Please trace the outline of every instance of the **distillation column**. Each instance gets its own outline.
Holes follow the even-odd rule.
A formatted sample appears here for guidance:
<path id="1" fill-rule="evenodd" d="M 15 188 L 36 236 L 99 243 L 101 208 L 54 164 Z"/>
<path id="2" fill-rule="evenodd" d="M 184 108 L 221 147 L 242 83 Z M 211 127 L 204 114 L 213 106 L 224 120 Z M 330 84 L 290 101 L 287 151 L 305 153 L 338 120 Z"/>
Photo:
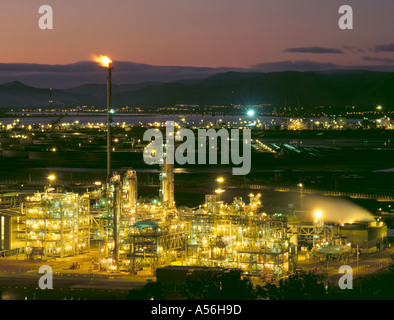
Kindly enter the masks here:
<path id="1" fill-rule="evenodd" d="M 136 171 L 132 170 L 128 170 L 124 178 L 127 189 L 127 193 L 128 205 L 131 213 L 135 212 L 136 207 L 138 198 L 138 184 Z"/>
<path id="2" fill-rule="evenodd" d="M 167 160 L 165 156 L 163 158 L 162 171 L 160 176 L 161 184 L 161 200 L 164 205 L 171 209 L 175 207 L 174 194 L 174 165 L 172 164 L 167 163 Z"/>

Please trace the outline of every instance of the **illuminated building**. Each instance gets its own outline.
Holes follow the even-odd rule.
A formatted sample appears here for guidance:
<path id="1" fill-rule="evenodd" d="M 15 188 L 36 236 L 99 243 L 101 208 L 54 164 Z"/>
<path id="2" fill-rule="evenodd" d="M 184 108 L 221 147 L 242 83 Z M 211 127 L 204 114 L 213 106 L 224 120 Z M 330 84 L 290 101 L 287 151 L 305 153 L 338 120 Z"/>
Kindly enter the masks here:
<path id="1" fill-rule="evenodd" d="M 25 220 L 25 253 L 32 259 L 38 255 L 44 260 L 52 258 L 71 256 L 90 251 L 90 227 L 91 223 L 89 203 L 89 198 L 85 196 L 79 196 L 73 193 L 56 193 L 46 192 L 44 193 L 37 193 L 31 197 L 27 197 L 26 201 L 21 204 L 21 210 Z"/>
<path id="2" fill-rule="evenodd" d="M 250 195 L 251 202 L 248 206 L 237 197 L 232 205 L 217 203 L 213 202 L 211 197 L 205 198 L 211 201 L 195 212 L 185 215 L 188 227 L 185 262 L 190 266 L 220 267 L 229 268 L 238 268 L 249 274 L 272 278 L 280 278 L 293 270 L 295 258 L 290 251 L 290 245 L 286 230 L 286 219 L 279 217 L 268 217 L 263 214 L 256 214 L 259 204 L 259 196 Z"/>

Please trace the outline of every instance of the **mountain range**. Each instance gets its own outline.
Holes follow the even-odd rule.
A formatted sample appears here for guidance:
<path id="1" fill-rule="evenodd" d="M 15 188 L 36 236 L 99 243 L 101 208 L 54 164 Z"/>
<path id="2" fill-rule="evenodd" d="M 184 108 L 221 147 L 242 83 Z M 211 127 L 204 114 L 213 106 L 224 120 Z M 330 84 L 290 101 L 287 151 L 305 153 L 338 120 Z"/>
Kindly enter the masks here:
<path id="1" fill-rule="evenodd" d="M 128 84 L 113 84 L 113 106 L 188 104 L 229 104 L 233 102 L 237 104 L 262 104 L 283 105 L 287 95 L 289 104 L 297 104 L 298 97 L 301 97 L 303 105 L 364 106 L 384 105 L 386 110 L 394 108 L 394 73 L 388 72 L 357 70 L 336 70 L 313 72 L 288 71 L 263 73 L 259 72 L 233 71 L 219 70 L 224 71 L 212 75 L 204 76 L 201 70 L 200 77 L 188 80 L 180 80 L 161 82 L 160 80 Z M 41 107 L 49 105 L 49 88 L 36 88 L 17 81 L 13 81 L 0 85 L 0 107 Z M 52 89 L 53 106 L 70 106 L 83 105 L 106 106 L 106 84 L 85 84 L 65 89 Z M 213 70 L 205 70 L 209 73 Z"/>

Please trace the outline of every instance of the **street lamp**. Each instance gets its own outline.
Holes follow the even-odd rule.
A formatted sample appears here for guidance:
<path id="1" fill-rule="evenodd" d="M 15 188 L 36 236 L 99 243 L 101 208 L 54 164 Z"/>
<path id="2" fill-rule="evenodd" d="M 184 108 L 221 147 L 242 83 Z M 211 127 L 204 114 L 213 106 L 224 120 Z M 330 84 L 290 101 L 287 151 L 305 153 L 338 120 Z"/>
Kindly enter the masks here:
<path id="1" fill-rule="evenodd" d="M 300 204 L 300 209 L 302 209 L 303 205 L 303 190 L 304 186 L 303 183 L 299 182 L 301 183 L 298 183 L 297 185 L 300 189 L 300 201 L 299 206 Z"/>
<path id="2" fill-rule="evenodd" d="M 225 181 L 223 177 L 220 177 L 215 180 L 219 183 L 219 185 Z"/>
<path id="3" fill-rule="evenodd" d="M 53 174 L 50 175 L 46 178 L 51 182 L 49 183 L 53 183 L 56 179 L 56 176 Z"/>
<path id="4" fill-rule="evenodd" d="M 53 189 L 54 191 L 54 188 L 52 188 L 52 184 L 53 184 L 57 177 L 53 174 L 52 174 L 48 176 L 47 177 L 49 184 L 49 186 L 44 188 L 46 189 L 44 190 L 48 191 L 51 191 Z"/>
<path id="5" fill-rule="evenodd" d="M 218 195 L 218 200 L 220 200 L 220 197 L 221 193 L 225 192 L 226 191 L 221 188 L 222 183 L 224 183 L 225 179 L 222 177 L 217 178 L 216 180 L 218 183 L 218 187 L 215 191 Z"/>

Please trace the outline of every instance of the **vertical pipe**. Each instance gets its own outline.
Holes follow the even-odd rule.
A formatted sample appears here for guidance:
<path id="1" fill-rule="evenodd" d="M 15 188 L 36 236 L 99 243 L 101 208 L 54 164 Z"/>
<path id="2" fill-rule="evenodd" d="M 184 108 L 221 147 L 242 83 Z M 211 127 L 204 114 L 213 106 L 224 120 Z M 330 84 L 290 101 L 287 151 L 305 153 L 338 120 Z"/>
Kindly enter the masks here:
<path id="1" fill-rule="evenodd" d="M 114 184 L 114 188 L 113 209 L 113 231 L 114 245 L 114 249 L 113 253 L 116 266 L 116 272 L 119 272 L 119 230 L 120 202 L 120 196 L 121 198 L 120 191 L 120 181 L 115 181 Z"/>
<path id="2" fill-rule="evenodd" d="M 64 224 L 63 219 L 64 217 L 63 212 L 63 208 L 61 208 L 60 217 L 60 246 L 61 250 L 60 251 L 60 258 L 63 258 L 64 256 L 64 243 L 63 239 L 64 235 L 63 230 Z"/>
<path id="3" fill-rule="evenodd" d="M 80 242 L 79 235 L 79 217 L 80 219 L 79 213 L 79 209 L 81 205 L 82 207 L 81 201 L 77 195 L 76 200 L 74 203 L 74 212 L 73 217 L 74 221 L 73 226 L 74 224 L 74 232 L 73 243 L 74 251 L 73 255 L 78 255 L 80 254 L 79 247 Z"/>
<path id="4" fill-rule="evenodd" d="M 110 114 L 112 106 L 112 63 L 109 63 L 108 67 L 107 86 L 107 183 L 109 183 L 111 175 L 111 114 Z"/>
<path id="5" fill-rule="evenodd" d="M 87 248 L 88 252 L 90 252 L 91 247 L 90 236 L 89 236 L 91 233 L 91 227 L 93 220 L 90 214 L 90 201 L 87 201 L 87 205 L 88 221 L 88 230 L 87 243 L 88 241 Z M 100 233 L 101 235 L 101 231 L 100 229 Z M 100 242 L 101 244 L 101 241 Z"/>

